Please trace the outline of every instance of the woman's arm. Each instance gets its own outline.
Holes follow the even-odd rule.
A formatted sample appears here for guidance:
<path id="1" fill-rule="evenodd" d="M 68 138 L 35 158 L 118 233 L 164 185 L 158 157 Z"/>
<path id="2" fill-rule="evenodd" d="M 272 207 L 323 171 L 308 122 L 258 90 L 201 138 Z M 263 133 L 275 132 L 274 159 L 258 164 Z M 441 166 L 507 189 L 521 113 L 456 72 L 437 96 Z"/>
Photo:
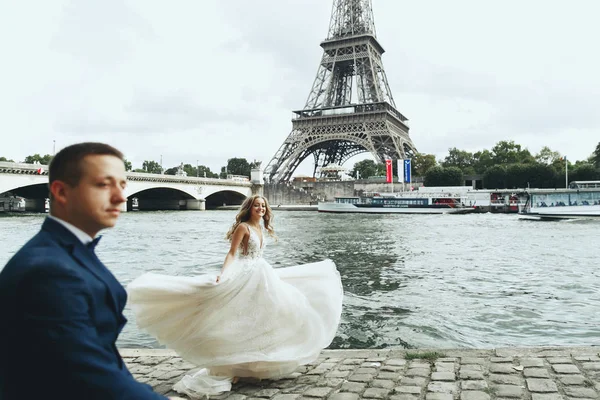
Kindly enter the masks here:
<path id="1" fill-rule="evenodd" d="M 229 264 L 234 260 L 236 252 L 238 251 L 239 247 L 243 240 L 246 235 L 249 235 L 249 229 L 246 224 L 241 223 L 236 229 L 232 236 L 230 249 L 225 258 L 221 272 L 217 277 L 217 282 L 220 282 L 220 278 Z"/>

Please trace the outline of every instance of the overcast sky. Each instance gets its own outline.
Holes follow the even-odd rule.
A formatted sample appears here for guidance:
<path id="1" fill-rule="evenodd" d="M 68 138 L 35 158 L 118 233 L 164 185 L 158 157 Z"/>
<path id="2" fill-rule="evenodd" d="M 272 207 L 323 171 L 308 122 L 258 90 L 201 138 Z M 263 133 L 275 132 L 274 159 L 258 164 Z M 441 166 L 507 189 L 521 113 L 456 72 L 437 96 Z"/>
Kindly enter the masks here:
<path id="1" fill-rule="evenodd" d="M 121 149 L 137 168 L 146 159 L 159 161 L 162 154 L 164 167 L 197 161 L 217 171 L 231 157 L 262 160 L 265 167 L 291 130 L 291 111 L 303 108 L 323 53 L 318 43 L 327 36 L 332 0 L 100 0 L 4 1 L 0 8 L 0 133 L 0 156 L 21 160 L 31 153 L 52 153 L 54 139 L 57 149 L 79 141 L 104 141 Z M 600 3 L 596 0 L 509 0 L 501 2 L 474 0 L 372 0 L 378 39 L 385 49 L 383 62 L 397 107 L 409 120 L 411 138 L 419 151 L 443 158 L 451 146 L 471 151 L 491 148 L 499 140 L 514 140 L 535 153 L 545 144 L 574 160 L 587 158 L 600 140 L 600 56 L 598 50 Z M 296 173 L 308 173 L 311 163 L 304 163 Z"/>

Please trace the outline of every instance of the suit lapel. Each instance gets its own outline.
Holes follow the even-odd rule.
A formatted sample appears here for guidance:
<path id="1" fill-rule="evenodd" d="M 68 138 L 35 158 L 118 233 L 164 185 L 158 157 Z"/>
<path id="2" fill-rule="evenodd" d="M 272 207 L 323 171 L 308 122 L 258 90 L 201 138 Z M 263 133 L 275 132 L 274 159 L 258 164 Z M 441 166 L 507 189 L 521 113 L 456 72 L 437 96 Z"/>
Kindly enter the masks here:
<path id="1" fill-rule="evenodd" d="M 106 285 L 110 294 L 110 304 L 117 315 L 121 314 L 120 304 L 117 298 L 117 291 L 119 284 L 117 280 L 91 251 L 76 237 L 66 228 L 59 223 L 51 219 L 47 218 L 41 229 L 47 231 L 55 238 L 69 251 L 72 256 L 81 266 L 85 268 Z"/>

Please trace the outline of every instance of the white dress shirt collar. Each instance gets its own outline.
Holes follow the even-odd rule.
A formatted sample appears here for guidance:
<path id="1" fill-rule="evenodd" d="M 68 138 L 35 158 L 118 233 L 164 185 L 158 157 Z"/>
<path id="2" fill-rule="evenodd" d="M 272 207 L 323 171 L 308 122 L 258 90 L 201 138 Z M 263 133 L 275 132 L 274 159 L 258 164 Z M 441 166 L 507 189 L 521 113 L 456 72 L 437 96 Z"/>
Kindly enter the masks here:
<path id="1" fill-rule="evenodd" d="M 93 241 L 93 238 L 86 233 L 80 229 L 69 223 L 52 215 L 48 215 L 47 219 L 49 218 L 61 224 L 67 229 L 74 235 L 85 245 Z"/>

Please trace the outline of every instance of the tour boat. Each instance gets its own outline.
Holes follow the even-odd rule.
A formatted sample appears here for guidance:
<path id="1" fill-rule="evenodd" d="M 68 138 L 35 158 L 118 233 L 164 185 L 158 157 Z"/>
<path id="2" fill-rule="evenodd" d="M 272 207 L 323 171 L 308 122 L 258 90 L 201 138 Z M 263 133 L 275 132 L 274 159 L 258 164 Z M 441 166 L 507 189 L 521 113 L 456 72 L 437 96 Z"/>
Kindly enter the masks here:
<path id="1" fill-rule="evenodd" d="M 589 182 L 572 182 L 569 189 L 540 189 L 528 191 L 528 198 L 526 203 L 521 209 L 519 213 L 522 218 L 531 219 L 563 219 L 600 218 L 600 181 L 593 181 Z"/>
<path id="2" fill-rule="evenodd" d="M 465 205 L 465 198 L 458 194 L 446 193 L 434 193 L 402 192 L 400 193 L 378 193 L 357 197 L 335 197 L 333 202 L 318 202 L 318 212 L 343 213 L 408 214 L 459 214 L 473 212 L 476 208 Z"/>

